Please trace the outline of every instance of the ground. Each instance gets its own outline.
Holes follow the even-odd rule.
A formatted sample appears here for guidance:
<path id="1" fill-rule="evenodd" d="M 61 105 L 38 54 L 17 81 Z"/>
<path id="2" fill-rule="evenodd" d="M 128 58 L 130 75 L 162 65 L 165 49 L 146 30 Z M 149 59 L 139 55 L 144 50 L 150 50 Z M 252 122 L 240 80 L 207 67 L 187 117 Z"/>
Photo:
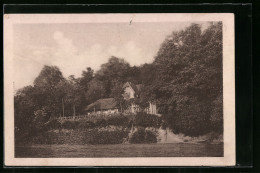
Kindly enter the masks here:
<path id="1" fill-rule="evenodd" d="M 17 146 L 15 149 L 15 157 L 22 158 L 70 158 L 74 157 L 76 158 L 99 157 L 223 157 L 223 143 L 216 144 L 194 143 L 169 143 L 161 144 L 157 143 L 155 144 L 125 144 L 103 145 L 44 145 L 22 146 Z"/>

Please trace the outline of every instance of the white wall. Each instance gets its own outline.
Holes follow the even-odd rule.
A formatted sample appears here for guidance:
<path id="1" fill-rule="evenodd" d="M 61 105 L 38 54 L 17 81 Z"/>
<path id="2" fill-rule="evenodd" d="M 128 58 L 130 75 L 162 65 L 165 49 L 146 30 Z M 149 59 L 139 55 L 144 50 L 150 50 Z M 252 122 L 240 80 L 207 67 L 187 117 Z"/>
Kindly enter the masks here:
<path id="1" fill-rule="evenodd" d="M 124 91 L 125 91 L 125 95 L 126 93 L 129 97 L 129 99 L 134 98 L 134 94 L 135 94 L 134 90 L 130 87 L 126 87 Z"/>

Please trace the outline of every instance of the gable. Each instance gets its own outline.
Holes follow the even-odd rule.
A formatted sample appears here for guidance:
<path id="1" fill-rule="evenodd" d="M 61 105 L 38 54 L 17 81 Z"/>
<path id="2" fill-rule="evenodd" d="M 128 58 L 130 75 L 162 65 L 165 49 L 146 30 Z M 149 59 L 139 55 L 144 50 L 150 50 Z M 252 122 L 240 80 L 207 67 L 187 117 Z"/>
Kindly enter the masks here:
<path id="1" fill-rule="evenodd" d="M 125 99 L 129 99 L 134 98 L 135 92 L 131 86 L 128 86 L 124 88 L 124 92 L 123 96 Z"/>

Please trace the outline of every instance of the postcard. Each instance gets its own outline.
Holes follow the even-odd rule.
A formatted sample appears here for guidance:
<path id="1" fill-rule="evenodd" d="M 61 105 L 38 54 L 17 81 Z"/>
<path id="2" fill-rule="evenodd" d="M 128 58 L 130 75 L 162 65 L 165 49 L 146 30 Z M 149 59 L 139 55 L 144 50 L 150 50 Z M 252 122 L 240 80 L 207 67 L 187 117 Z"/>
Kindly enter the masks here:
<path id="1" fill-rule="evenodd" d="M 104 13 L 95 14 L 4 14 L 4 160 L 6 166 L 235 166 L 235 95 L 234 14 L 229 13 Z"/>

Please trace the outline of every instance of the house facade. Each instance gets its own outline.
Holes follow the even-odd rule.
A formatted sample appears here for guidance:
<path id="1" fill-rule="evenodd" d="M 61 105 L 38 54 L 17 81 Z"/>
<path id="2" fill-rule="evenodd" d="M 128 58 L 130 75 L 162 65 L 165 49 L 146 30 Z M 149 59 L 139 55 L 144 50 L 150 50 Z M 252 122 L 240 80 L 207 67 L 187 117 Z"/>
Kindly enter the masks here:
<path id="1" fill-rule="evenodd" d="M 125 100 L 130 100 L 139 97 L 141 92 L 142 92 L 141 90 L 143 86 L 141 84 L 137 85 L 134 84 L 130 82 L 126 82 L 123 86 L 123 90 L 124 92 L 123 96 Z M 149 102 L 149 106 L 143 110 L 149 114 L 153 114 L 157 115 L 158 113 L 156 104 Z M 131 113 L 135 113 L 140 112 L 142 111 L 140 107 L 137 105 L 133 103 L 131 103 L 131 105 L 128 109 L 127 111 Z"/>

